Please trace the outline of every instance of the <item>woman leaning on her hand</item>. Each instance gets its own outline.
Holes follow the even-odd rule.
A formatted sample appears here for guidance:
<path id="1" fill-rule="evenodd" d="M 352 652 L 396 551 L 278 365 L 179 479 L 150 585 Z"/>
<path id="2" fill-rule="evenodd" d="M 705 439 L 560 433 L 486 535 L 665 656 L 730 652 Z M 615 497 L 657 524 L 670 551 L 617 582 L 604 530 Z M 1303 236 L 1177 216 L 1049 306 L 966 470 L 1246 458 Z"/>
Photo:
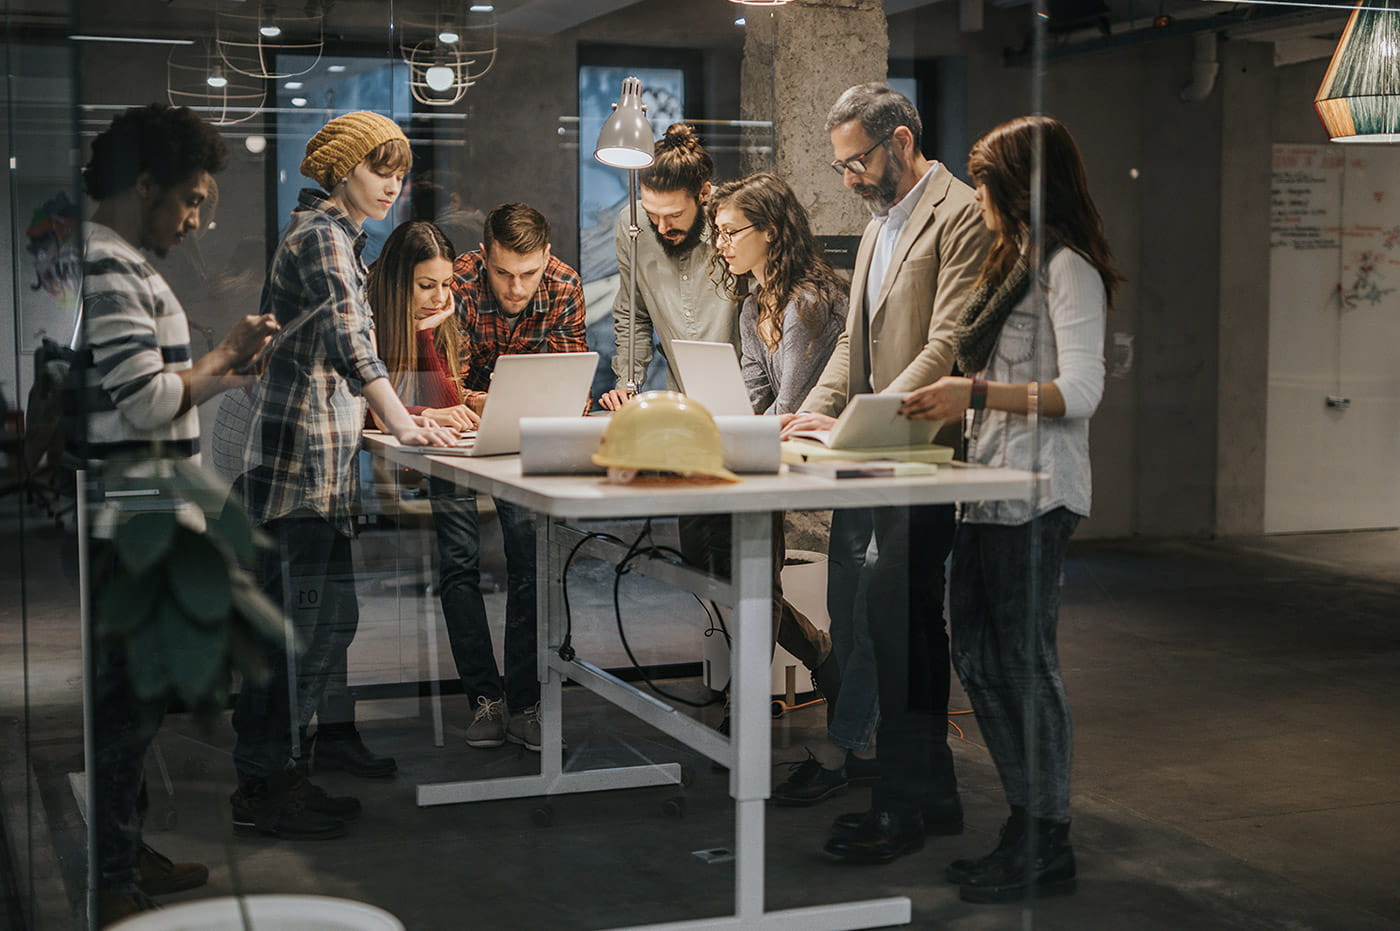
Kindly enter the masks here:
<path id="1" fill-rule="evenodd" d="M 952 556 L 949 609 L 953 620 L 952 658 L 1000 776 L 1011 811 L 995 851 L 980 858 L 954 861 L 946 871 L 966 901 L 991 902 L 1074 891 L 1075 863 L 1068 837 L 1072 720 L 1058 664 L 1056 640 L 1060 574 L 1067 542 L 1080 519 L 1089 514 L 1091 495 L 1088 425 L 1103 393 L 1105 316 L 1119 281 L 1098 212 L 1091 199 L 1079 150 L 1065 127 L 1050 117 L 1022 117 L 995 128 L 972 147 L 969 164 L 983 218 L 997 238 L 959 322 L 954 342 L 959 369 L 973 377 L 946 377 L 910 395 L 903 408 L 908 417 L 931 419 L 964 418 L 969 463 L 1039 470 L 1049 478 L 1048 488 L 1031 501 L 964 504 Z M 1039 270 L 1029 268 L 1032 155 L 1043 144 L 1044 247 Z M 1040 274 L 1044 300 L 1037 301 L 1031 274 Z M 1037 751 L 1033 770 L 1025 750 L 1033 735 Z"/>

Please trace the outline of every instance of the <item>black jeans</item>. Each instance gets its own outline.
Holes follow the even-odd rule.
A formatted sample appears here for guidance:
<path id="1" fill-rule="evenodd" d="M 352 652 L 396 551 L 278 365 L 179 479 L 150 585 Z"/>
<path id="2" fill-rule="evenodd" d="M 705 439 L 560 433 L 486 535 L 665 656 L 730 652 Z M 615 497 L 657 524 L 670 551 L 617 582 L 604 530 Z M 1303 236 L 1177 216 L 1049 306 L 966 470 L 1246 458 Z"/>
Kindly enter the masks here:
<path id="1" fill-rule="evenodd" d="M 1021 525 L 963 524 L 958 530 L 953 557 L 950 602 L 954 616 L 953 661 L 1011 805 L 1024 808 L 1034 817 L 1060 823 L 1068 820 L 1073 721 L 1058 661 L 1057 633 L 1061 570 L 1069 539 L 1081 518 L 1062 506 Z M 1028 744 L 1032 734 L 1037 745 L 1033 768 Z"/>
<path id="2" fill-rule="evenodd" d="M 954 508 L 950 505 L 880 508 L 871 512 L 877 551 L 876 564 L 870 568 L 867 605 L 870 634 L 874 645 L 879 691 L 880 723 L 876 738 L 881 777 L 872 794 L 873 807 L 908 815 L 921 810 L 928 801 L 957 794 L 951 751 L 947 742 L 947 716 L 950 681 L 949 640 L 944 615 L 945 561 L 951 548 L 954 531 Z"/>
<path id="3" fill-rule="evenodd" d="M 144 701 L 136 697 L 130 686 L 124 641 L 101 641 L 94 652 L 93 722 L 95 753 L 93 779 L 93 805 L 99 875 L 96 880 L 100 889 L 130 893 L 135 887 L 134 861 L 141 840 L 146 804 L 144 769 L 145 755 L 162 722 L 167 706 L 166 700 Z M 90 562 L 94 570 L 93 603 L 98 604 L 111 576 L 110 567 L 115 554 L 108 541 L 93 541 Z"/>
<path id="4" fill-rule="evenodd" d="M 231 720 L 236 733 L 234 761 L 241 782 L 266 782 L 291 766 L 295 735 L 308 724 L 322 697 L 329 678 L 355 636 L 358 620 L 350 537 L 340 534 L 329 522 L 309 512 L 301 511 L 266 523 L 262 528 L 274 540 L 261 565 L 258 579 L 267 596 L 292 620 L 297 639 L 295 655 L 289 655 L 287 644 L 268 642 L 265 657 L 269 672 L 264 684 L 243 681 Z"/>
<path id="5" fill-rule="evenodd" d="M 504 697 L 509 711 L 518 714 L 541 700 L 537 662 L 536 551 L 534 520 L 532 512 L 496 498 L 495 504 L 503 538 L 507 567 L 507 596 L 504 647 L 504 686 L 496 663 L 480 582 L 480 532 L 475 495 L 444 480 L 431 478 L 430 492 L 439 552 L 440 594 L 451 651 L 463 686 L 473 706 L 480 697 L 494 700 Z"/>

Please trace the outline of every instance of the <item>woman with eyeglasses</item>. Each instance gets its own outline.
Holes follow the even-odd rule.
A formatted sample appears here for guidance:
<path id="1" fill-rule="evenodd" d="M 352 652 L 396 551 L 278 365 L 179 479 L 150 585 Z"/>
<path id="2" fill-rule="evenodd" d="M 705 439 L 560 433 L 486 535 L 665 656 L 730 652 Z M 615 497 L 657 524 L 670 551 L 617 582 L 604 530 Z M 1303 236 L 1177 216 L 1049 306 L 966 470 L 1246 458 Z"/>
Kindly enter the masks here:
<path id="1" fill-rule="evenodd" d="M 809 218 L 787 183 L 771 173 L 759 172 L 721 186 L 711 194 L 708 209 L 716 244 L 715 270 L 726 292 L 743 301 L 740 311 L 741 366 L 755 413 L 774 415 L 795 412 L 819 378 L 845 326 L 848 303 L 847 285 L 827 262 L 810 228 Z M 833 625 L 829 648 L 820 665 L 834 666 L 831 687 L 813 674 L 828 703 L 828 737 L 772 791 L 776 805 L 808 806 L 848 791 L 852 772 L 863 765 L 862 774 L 874 773 L 872 741 L 877 719 L 873 656 L 868 638 Z M 799 658 L 806 659 L 789 645 L 791 635 L 785 624 L 778 627 L 777 641 Z M 775 547 L 783 544 L 781 514 L 774 527 Z M 777 549 L 775 565 L 782 566 L 783 549 Z M 864 643 L 863 660 L 856 654 Z"/>
<path id="2" fill-rule="evenodd" d="M 996 239 L 960 318 L 953 343 L 958 367 L 968 377 L 946 377 L 907 396 L 902 411 L 911 418 L 964 420 L 969 463 L 1037 470 L 1049 478 L 1048 489 L 1032 501 L 964 504 L 953 550 L 949 594 L 952 623 L 952 660 L 999 773 L 1011 811 L 996 848 L 985 857 L 954 861 L 946 871 L 968 902 L 1002 902 L 1074 891 L 1076 867 L 1068 837 L 1072 720 L 1059 667 L 1056 642 L 1061 569 L 1068 540 L 1081 518 L 1090 514 L 1091 487 L 1088 429 L 1104 388 L 1103 344 L 1106 316 L 1119 280 L 1077 147 L 1064 125 L 1050 117 L 1022 117 L 997 127 L 973 146 L 968 163 L 984 221 Z M 1043 152 L 1044 248 L 1037 254 L 1031 247 L 1031 178 L 1037 149 Z"/>

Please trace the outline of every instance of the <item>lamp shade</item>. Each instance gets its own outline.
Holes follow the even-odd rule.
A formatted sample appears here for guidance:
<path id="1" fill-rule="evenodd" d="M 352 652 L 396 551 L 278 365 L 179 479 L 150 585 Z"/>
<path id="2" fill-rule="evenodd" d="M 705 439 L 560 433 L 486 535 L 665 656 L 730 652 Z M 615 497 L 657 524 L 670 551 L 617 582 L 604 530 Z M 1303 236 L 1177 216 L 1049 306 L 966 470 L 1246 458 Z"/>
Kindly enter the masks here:
<path id="1" fill-rule="evenodd" d="M 1351 14 L 1315 99 L 1315 108 L 1333 142 L 1400 142 L 1400 0 L 1361 0 Z"/>
<path id="2" fill-rule="evenodd" d="M 620 99 L 599 134 L 594 153 L 595 158 L 610 166 L 631 169 L 643 168 L 652 164 L 654 145 L 652 130 L 641 101 L 642 85 L 638 77 L 626 77 L 622 83 Z"/>

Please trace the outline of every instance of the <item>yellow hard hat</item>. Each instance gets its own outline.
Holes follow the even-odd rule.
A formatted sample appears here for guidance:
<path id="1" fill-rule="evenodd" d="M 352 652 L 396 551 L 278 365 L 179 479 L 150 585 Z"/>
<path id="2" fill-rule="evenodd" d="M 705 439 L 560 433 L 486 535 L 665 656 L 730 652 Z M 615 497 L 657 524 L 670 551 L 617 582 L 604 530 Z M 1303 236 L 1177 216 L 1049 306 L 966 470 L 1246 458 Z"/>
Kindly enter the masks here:
<path id="1" fill-rule="evenodd" d="M 678 392 L 670 391 L 651 391 L 633 398 L 611 416 L 597 451 L 591 458 L 595 464 L 613 468 L 662 471 L 691 475 L 705 475 L 733 482 L 741 479 L 724 467 L 721 436 L 711 413 L 697 402 Z"/>

